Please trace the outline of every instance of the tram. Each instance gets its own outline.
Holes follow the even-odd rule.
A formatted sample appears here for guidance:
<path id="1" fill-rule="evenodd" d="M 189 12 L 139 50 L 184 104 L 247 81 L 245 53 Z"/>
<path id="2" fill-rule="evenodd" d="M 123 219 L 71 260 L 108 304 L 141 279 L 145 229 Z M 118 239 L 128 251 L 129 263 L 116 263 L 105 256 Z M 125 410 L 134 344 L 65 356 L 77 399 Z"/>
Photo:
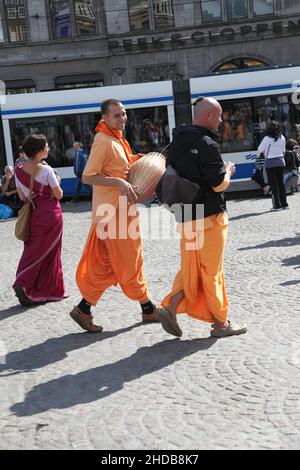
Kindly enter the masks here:
<path id="1" fill-rule="evenodd" d="M 127 110 L 128 120 L 126 128 L 126 136 L 135 152 L 161 151 L 170 141 L 173 129 L 177 124 L 191 122 L 191 103 L 199 96 L 207 96 L 215 98 L 221 103 L 223 110 L 223 121 L 220 131 L 220 143 L 223 160 L 235 162 L 237 170 L 230 187 L 230 191 L 254 189 L 258 187 L 251 179 L 255 167 L 256 150 L 270 121 L 277 120 L 281 123 L 284 135 L 288 138 L 300 138 L 300 92 L 300 66 L 291 66 L 209 75 L 182 81 L 170 81 L 44 92 L 2 96 L 1 103 L 0 153 L 2 157 L 2 164 L 14 165 L 17 150 L 29 133 L 41 133 L 47 136 L 50 148 L 48 163 L 55 168 L 62 179 L 62 186 L 65 195 L 73 195 L 76 180 L 73 170 L 74 152 L 73 143 L 79 140 L 88 153 L 92 144 L 95 128 L 101 116 L 100 111 L 101 102 L 109 98 L 114 98 L 122 101 Z"/>

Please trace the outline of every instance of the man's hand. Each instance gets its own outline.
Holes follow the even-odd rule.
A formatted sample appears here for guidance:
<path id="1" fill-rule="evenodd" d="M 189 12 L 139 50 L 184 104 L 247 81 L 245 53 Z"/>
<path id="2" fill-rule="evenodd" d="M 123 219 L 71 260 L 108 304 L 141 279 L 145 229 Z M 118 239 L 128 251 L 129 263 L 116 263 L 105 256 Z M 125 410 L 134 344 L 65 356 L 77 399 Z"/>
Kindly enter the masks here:
<path id="1" fill-rule="evenodd" d="M 136 192 L 137 188 L 131 185 L 131 184 L 124 180 L 120 179 L 118 182 L 118 187 L 120 191 L 120 195 L 122 196 L 126 196 L 129 204 L 133 204 L 136 203 L 138 198 Z"/>
<path id="2" fill-rule="evenodd" d="M 234 175 L 236 171 L 236 167 L 235 167 L 234 163 L 230 162 L 225 162 L 224 165 L 226 169 L 226 171 L 231 175 L 229 176 L 233 176 Z"/>

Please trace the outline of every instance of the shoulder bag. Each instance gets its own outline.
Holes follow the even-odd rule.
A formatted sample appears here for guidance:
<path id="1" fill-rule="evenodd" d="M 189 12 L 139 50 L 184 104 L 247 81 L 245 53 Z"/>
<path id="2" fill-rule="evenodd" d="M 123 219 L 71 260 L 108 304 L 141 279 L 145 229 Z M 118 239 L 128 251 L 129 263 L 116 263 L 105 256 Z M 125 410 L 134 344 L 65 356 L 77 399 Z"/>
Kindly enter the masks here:
<path id="1" fill-rule="evenodd" d="M 20 210 L 19 209 L 18 218 L 15 227 L 15 235 L 18 240 L 25 242 L 29 239 L 29 223 L 31 211 L 31 205 L 35 210 L 35 205 L 32 199 L 32 191 L 35 177 L 39 169 L 43 165 L 38 164 L 31 176 L 30 185 L 30 192 L 26 202 Z"/>
<path id="2" fill-rule="evenodd" d="M 200 190 L 200 185 L 180 176 L 176 169 L 169 163 L 165 172 L 161 178 L 157 186 L 155 191 L 157 195 L 160 202 L 169 206 L 171 206 L 174 204 L 192 204 L 195 200 Z"/>

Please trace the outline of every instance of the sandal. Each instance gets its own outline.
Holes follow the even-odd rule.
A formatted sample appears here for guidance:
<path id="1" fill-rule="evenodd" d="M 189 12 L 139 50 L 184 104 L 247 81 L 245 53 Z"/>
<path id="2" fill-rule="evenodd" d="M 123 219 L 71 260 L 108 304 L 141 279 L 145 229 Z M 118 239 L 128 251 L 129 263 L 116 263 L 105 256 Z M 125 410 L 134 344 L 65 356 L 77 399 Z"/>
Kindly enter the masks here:
<path id="1" fill-rule="evenodd" d="M 243 324 L 239 323 L 235 323 L 233 324 L 228 319 L 226 327 L 222 327 L 214 326 L 212 330 L 211 331 L 211 336 L 216 337 L 220 337 L 218 338 L 225 337 L 235 335 L 245 334 L 247 331 L 247 327 Z"/>
<path id="2" fill-rule="evenodd" d="M 24 306 L 32 306 L 40 304 L 38 303 L 33 301 L 28 298 L 23 287 L 19 286 L 15 286 L 14 288 L 15 294 L 16 295 L 18 299 L 20 304 Z"/>
<path id="3" fill-rule="evenodd" d="M 176 315 L 172 314 L 170 311 L 163 307 L 159 309 L 157 317 L 163 328 L 166 332 L 177 337 L 181 337 L 182 336 L 182 332 L 181 328 L 180 328 L 176 318 Z"/>

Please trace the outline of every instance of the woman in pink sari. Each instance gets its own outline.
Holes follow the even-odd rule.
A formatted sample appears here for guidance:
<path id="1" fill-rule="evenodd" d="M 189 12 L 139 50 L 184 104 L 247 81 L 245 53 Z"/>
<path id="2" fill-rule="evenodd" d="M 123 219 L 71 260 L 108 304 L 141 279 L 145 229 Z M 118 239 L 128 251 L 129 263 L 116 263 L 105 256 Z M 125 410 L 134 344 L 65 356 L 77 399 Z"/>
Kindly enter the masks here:
<path id="1" fill-rule="evenodd" d="M 21 304 L 27 306 L 52 301 L 59 301 L 65 297 L 65 293 L 62 269 L 61 254 L 63 223 L 61 207 L 59 201 L 64 194 L 60 186 L 60 179 L 49 165 L 44 163 L 36 174 L 34 182 L 32 196 L 35 206 L 31 211 L 29 229 L 29 238 L 24 244 L 24 250 L 17 271 L 16 278 L 13 288 Z M 20 197 L 24 202 L 29 197 L 31 176 L 36 170 L 36 166 L 48 157 L 49 148 L 46 137 L 42 135 L 31 135 L 26 138 L 23 149 L 29 160 L 18 164 L 15 171 L 16 175 L 16 185 Z"/>

